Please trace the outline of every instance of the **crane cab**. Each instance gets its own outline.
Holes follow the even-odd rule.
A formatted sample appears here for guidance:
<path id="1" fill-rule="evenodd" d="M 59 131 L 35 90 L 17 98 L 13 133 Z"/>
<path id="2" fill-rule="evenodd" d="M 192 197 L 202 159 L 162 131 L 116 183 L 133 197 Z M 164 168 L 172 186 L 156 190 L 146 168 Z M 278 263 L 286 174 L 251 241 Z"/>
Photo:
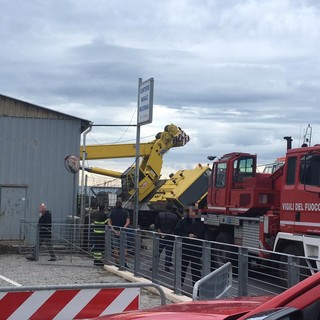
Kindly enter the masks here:
<path id="1" fill-rule="evenodd" d="M 271 174 L 257 173 L 257 160 L 255 154 L 241 153 L 230 153 L 225 155 L 213 163 L 213 168 L 210 180 L 207 201 L 208 212 L 214 213 L 240 215 L 264 214 L 269 209 L 273 206 L 278 199 L 274 190 L 272 190 L 272 183 Z"/>

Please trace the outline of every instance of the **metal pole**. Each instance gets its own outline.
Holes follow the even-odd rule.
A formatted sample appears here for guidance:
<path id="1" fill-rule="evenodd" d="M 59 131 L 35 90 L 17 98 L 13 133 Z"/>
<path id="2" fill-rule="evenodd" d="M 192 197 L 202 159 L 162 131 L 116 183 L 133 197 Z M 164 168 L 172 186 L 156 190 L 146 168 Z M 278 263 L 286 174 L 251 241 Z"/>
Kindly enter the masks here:
<path id="1" fill-rule="evenodd" d="M 137 119 L 137 123 L 136 144 L 136 150 L 135 171 L 135 192 L 134 203 L 133 222 L 133 226 L 136 230 L 138 228 L 138 224 L 139 206 L 139 167 L 140 147 L 140 126 L 138 123 L 138 117 Z M 139 78 L 138 85 L 138 99 L 137 108 L 139 108 L 140 94 L 140 86 L 142 82 L 142 78 Z M 140 112 L 137 112 L 137 118 L 139 113 Z"/>
<path id="2" fill-rule="evenodd" d="M 37 224 L 36 233 L 36 238 L 35 253 L 35 257 L 34 257 L 37 262 L 39 259 L 40 243 L 40 228 L 39 224 Z"/>
<path id="3" fill-rule="evenodd" d="M 82 167 L 81 186 L 81 196 L 80 215 L 80 224 L 83 224 L 84 222 L 84 188 L 85 170 L 86 151 L 86 136 L 92 129 L 92 124 L 90 124 L 90 127 L 85 130 L 83 134 L 83 143 L 82 162 Z M 74 221 L 73 222 L 74 224 Z"/>
<path id="4" fill-rule="evenodd" d="M 134 276 L 136 276 L 137 278 L 139 271 L 140 273 L 140 267 L 141 251 L 142 239 L 141 232 L 137 229 L 134 230 L 135 238 L 135 242 L 134 267 Z"/>
<path id="5" fill-rule="evenodd" d="M 77 206 L 77 192 L 78 186 L 77 181 L 76 174 L 73 174 L 73 193 L 72 210 L 72 221 L 74 221 L 74 218 Z"/>
<path id="6" fill-rule="evenodd" d="M 181 284 L 182 286 L 181 280 L 181 276 L 182 256 L 182 238 L 180 237 L 175 236 L 175 260 L 174 279 L 174 293 L 178 295 L 181 295 Z"/>
<path id="7" fill-rule="evenodd" d="M 247 296 L 248 294 L 248 248 L 240 247 L 238 249 L 238 268 L 239 266 L 238 273 L 238 296 Z"/>
<path id="8" fill-rule="evenodd" d="M 77 181 L 76 174 L 73 174 L 73 181 L 74 187 L 73 185 L 74 190 L 73 195 L 73 201 L 72 220 L 72 230 L 73 228 L 71 243 L 71 253 L 70 260 L 72 263 L 73 249 L 74 251 L 75 237 L 75 215 L 77 207 L 77 190 L 78 186 L 77 185 Z"/>

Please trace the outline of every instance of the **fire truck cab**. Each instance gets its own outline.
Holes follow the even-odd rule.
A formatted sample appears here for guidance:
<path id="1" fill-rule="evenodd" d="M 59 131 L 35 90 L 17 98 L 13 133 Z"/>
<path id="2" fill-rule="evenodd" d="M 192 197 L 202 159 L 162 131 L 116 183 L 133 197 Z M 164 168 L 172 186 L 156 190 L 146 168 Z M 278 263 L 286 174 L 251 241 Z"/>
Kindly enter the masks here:
<path id="1" fill-rule="evenodd" d="M 205 221 L 209 226 L 211 240 L 255 248 L 273 250 L 279 252 L 308 257 L 320 258 L 320 145 L 310 146 L 287 150 L 285 164 L 272 173 L 257 173 L 257 155 L 237 152 L 227 154 L 213 162 L 212 172 L 209 183 Z"/>

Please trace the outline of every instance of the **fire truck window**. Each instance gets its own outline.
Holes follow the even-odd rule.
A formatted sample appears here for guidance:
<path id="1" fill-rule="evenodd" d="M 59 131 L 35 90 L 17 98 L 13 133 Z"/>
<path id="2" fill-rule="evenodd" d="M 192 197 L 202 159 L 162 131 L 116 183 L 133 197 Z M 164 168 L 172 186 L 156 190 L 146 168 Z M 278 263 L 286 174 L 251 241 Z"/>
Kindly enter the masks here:
<path id="1" fill-rule="evenodd" d="M 225 187 L 226 175 L 226 163 L 219 163 L 217 164 L 216 179 L 216 187 L 219 188 L 223 188 Z"/>
<path id="2" fill-rule="evenodd" d="M 289 157 L 287 163 L 287 169 L 286 184 L 289 185 L 293 185 L 295 181 L 296 164 L 297 158 L 295 157 Z"/>
<path id="3" fill-rule="evenodd" d="M 310 155 L 301 159 L 300 179 L 301 183 L 308 185 L 319 186 L 320 186 L 320 156 L 314 156 Z"/>
<path id="4" fill-rule="evenodd" d="M 252 158 L 241 158 L 234 162 L 234 173 L 233 180 L 236 182 L 241 182 L 243 181 L 243 177 L 253 177 L 253 163 L 254 159 Z"/>

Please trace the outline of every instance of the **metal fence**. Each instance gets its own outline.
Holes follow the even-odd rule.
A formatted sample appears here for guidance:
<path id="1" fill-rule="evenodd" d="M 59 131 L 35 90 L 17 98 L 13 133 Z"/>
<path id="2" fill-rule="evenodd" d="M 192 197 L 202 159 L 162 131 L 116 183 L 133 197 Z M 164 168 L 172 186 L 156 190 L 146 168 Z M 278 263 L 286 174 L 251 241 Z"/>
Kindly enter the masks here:
<path id="1" fill-rule="evenodd" d="M 227 262 L 227 263 L 218 268 L 202 278 L 196 282 L 193 288 L 193 293 L 192 297 L 194 301 L 197 300 L 203 300 L 218 299 L 227 296 L 227 292 L 232 288 L 232 278 L 233 280 L 232 271 L 232 266 L 231 262 Z"/>
<path id="2" fill-rule="evenodd" d="M 116 265 L 122 270 L 128 270 L 136 276 L 143 277 L 163 286 L 172 289 L 174 293 L 186 295 L 192 297 L 194 285 L 200 279 L 206 276 L 227 262 L 232 263 L 232 288 L 228 291 L 227 295 L 232 297 L 248 295 L 262 295 L 277 294 L 295 284 L 308 275 L 319 270 L 312 267 L 317 260 L 310 258 L 307 265 L 304 258 L 249 248 L 203 240 L 197 240 L 190 243 L 186 237 L 171 236 L 164 239 L 156 232 L 128 228 L 122 229 L 119 238 L 107 227 L 102 238 L 94 235 L 92 225 L 68 224 L 54 224 L 52 230 L 52 241 L 55 252 L 58 256 L 67 255 L 71 257 L 76 254 L 92 260 L 93 268 L 95 258 L 94 254 L 97 250 L 102 252 L 102 264 Z M 37 227 L 35 223 L 22 222 L 22 229 L 34 232 L 36 242 Z M 38 252 L 40 259 L 47 254 L 45 247 L 40 247 Z M 166 248 L 172 248 L 171 263 L 166 257 Z M 21 240 L 20 253 L 32 250 L 23 246 Z"/>

